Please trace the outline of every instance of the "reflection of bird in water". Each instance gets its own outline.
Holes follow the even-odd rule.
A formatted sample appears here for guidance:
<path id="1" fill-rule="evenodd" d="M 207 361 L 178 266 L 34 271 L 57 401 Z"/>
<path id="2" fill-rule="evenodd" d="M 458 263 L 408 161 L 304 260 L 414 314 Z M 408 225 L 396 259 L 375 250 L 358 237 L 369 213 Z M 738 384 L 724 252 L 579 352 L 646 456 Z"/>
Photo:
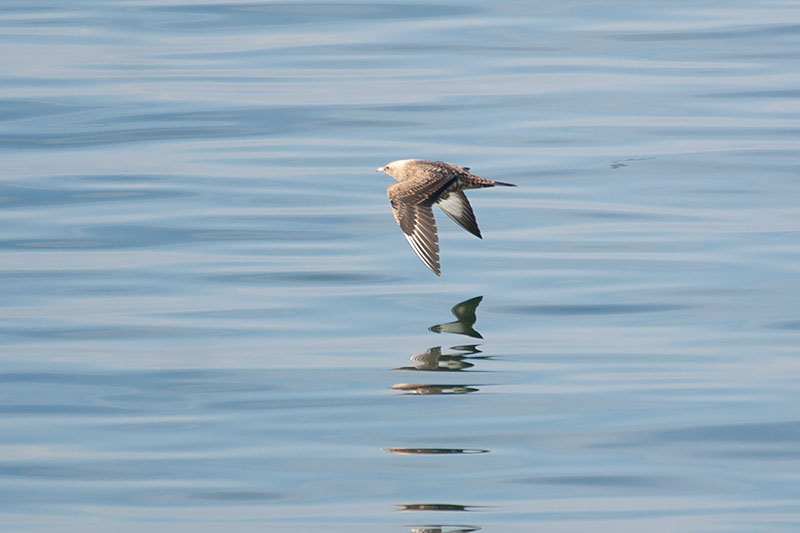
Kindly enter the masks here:
<path id="1" fill-rule="evenodd" d="M 409 531 L 412 533 L 472 533 L 481 530 L 481 528 L 477 526 L 457 525 L 428 525 L 424 526 L 405 526 L 413 528 Z"/>
<path id="2" fill-rule="evenodd" d="M 457 385 L 443 384 L 412 384 L 401 383 L 392 386 L 392 389 L 400 391 L 405 395 L 439 395 L 462 394 L 477 392 L 479 389 L 472 385 L 465 385 L 461 384 Z"/>
<path id="3" fill-rule="evenodd" d="M 473 327 L 476 321 L 476 311 L 483 298 L 482 296 L 478 296 L 457 304 L 452 308 L 451 312 L 458 320 L 448 323 L 431 326 L 428 330 L 439 333 L 444 332 L 465 335 L 470 337 L 484 339 Z"/>
<path id="4" fill-rule="evenodd" d="M 447 448 L 388 448 L 383 450 L 393 454 L 404 455 L 430 455 L 453 454 L 476 454 L 489 453 L 489 450 L 479 449 Z"/>
<path id="5" fill-rule="evenodd" d="M 386 173 L 399 182 L 386 189 L 392 205 L 394 217 L 417 255 L 427 267 L 437 275 L 441 274 L 439 255 L 438 234 L 432 207 L 435 203 L 453 220 L 463 228 L 477 237 L 482 238 L 475 217 L 464 190 L 497 186 L 515 186 L 470 174 L 469 168 L 440 161 L 430 161 L 419 159 L 407 159 L 392 162 L 375 170 Z"/>
<path id="6" fill-rule="evenodd" d="M 465 345 L 451 346 L 451 349 L 456 350 L 462 352 L 466 353 L 462 355 L 471 354 L 477 354 L 483 352 L 478 348 L 479 344 L 472 345 Z M 484 357 L 488 359 L 490 357 Z"/>
<path id="7" fill-rule="evenodd" d="M 472 506 L 451 504 L 429 503 L 420 503 L 418 504 L 396 504 L 400 507 L 399 511 L 467 511 L 477 506 Z"/>
<path id="8" fill-rule="evenodd" d="M 453 354 L 443 355 L 441 352 L 441 346 L 430 348 L 422 353 L 411 356 L 410 358 L 416 365 L 412 367 L 402 367 L 394 369 L 396 370 L 436 371 L 458 371 L 475 366 L 472 363 L 465 361 L 463 354 Z M 440 362 L 443 363 L 440 367 Z"/>

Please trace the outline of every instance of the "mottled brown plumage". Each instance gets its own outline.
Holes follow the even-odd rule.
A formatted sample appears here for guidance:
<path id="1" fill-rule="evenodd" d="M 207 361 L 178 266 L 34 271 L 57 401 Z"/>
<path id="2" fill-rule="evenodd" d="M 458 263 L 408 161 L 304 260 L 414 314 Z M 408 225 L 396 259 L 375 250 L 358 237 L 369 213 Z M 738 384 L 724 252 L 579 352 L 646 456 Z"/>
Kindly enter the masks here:
<path id="1" fill-rule="evenodd" d="M 388 187 L 387 192 L 393 208 L 394 217 L 417 255 L 427 267 L 437 275 L 441 274 L 439 255 L 438 235 L 432 207 L 435 203 L 456 223 L 477 237 L 482 238 L 477 222 L 464 190 L 489 187 L 497 185 L 514 186 L 513 184 L 499 182 L 471 174 L 469 168 L 445 162 L 416 159 L 408 159 L 395 161 L 377 169 L 390 175 L 399 182 Z"/>

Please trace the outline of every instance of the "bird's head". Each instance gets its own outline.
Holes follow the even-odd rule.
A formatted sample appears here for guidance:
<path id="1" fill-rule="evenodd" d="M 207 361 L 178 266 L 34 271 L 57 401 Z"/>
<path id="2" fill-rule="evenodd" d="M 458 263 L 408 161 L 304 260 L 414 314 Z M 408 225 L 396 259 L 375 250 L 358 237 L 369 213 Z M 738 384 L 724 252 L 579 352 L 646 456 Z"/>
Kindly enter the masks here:
<path id="1" fill-rule="evenodd" d="M 419 160 L 413 159 L 406 159 L 404 160 L 400 160 L 394 161 L 376 169 L 376 172 L 384 172 L 392 177 L 396 180 L 399 181 L 406 177 L 406 172 L 409 167 L 409 163 Z"/>

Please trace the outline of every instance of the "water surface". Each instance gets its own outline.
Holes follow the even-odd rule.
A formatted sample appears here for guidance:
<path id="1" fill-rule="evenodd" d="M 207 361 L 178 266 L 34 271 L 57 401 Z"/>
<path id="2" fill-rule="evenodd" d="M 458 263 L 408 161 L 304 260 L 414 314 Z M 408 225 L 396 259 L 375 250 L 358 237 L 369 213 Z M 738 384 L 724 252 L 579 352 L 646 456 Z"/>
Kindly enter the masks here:
<path id="1" fill-rule="evenodd" d="M 0 518 L 6 531 L 442 531 L 796 531 L 800 525 L 800 310 L 800 6 L 792 2 L 529 2 L 211 2 L 183 0 L 42 1 L 6 1 L 0 9 L 0 372 Z M 396 226 L 384 191 L 392 180 L 372 169 L 410 156 L 446 160 L 518 186 L 469 193 L 485 239 L 475 239 L 438 212 L 443 276 L 437 279 L 417 260 Z"/>

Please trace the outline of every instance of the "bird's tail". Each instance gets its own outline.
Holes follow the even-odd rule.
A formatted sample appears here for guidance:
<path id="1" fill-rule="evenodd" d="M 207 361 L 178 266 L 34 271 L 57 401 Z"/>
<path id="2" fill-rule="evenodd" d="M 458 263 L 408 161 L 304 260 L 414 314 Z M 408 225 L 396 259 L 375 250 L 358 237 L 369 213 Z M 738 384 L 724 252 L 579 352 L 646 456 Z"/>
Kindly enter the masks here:
<path id="1" fill-rule="evenodd" d="M 478 176 L 470 175 L 468 180 L 465 180 L 464 187 L 466 189 L 473 189 L 491 187 L 498 185 L 501 186 L 516 186 L 516 185 L 508 183 L 496 181 Z"/>

